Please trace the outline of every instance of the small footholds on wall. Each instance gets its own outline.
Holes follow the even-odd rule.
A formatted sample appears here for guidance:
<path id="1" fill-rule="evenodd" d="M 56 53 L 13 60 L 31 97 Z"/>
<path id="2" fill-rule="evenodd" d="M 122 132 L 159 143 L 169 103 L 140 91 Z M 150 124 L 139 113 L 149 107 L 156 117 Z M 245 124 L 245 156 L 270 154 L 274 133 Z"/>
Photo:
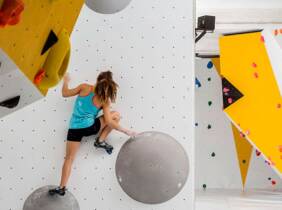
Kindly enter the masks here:
<path id="1" fill-rule="evenodd" d="M 201 83 L 197 77 L 195 80 L 196 87 L 199 88 L 201 87 Z"/>
<path id="2" fill-rule="evenodd" d="M 207 65 L 208 70 L 209 69 L 213 68 L 213 65 L 212 61 L 209 61 Z"/>
<path id="3" fill-rule="evenodd" d="M 260 156 L 261 154 L 261 152 L 257 150 L 256 151 L 256 156 Z"/>
<path id="4" fill-rule="evenodd" d="M 253 74 L 256 79 L 260 77 L 259 76 L 258 72 L 254 72 L 254 74 Z"/>

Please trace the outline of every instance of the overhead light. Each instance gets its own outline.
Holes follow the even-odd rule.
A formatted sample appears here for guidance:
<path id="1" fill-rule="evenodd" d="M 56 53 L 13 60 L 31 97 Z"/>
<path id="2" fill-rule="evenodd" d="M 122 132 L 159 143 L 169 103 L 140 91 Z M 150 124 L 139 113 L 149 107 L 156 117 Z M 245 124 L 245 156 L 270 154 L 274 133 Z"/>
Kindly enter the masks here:
<path id="1" fill-rule="evenodd" d="M 196 31 L 196 38 L 195 42 L 197 43 L 207 32 L 211 32 L 210 33 L 214 32 L 215 28 L 215 16 L 212 16 L 206 15 L 204 16 L 198 17 L 198 21 Z M 201 32 L 198 36 L 197 32 Z"/>

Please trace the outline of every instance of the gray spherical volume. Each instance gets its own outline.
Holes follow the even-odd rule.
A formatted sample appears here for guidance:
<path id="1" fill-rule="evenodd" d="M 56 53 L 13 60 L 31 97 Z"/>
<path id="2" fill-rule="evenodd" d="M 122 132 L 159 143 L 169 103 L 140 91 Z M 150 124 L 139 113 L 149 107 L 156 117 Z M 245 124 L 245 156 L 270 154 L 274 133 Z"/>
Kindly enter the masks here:
<path id="1" fill-rule="evenodd" d="M 73 195 L 69 192 L 66 192 L 65 196 L 61 196 L 57 195 L 52 196 L 48 194 L 49 189 L 56 187 L 54 186 L 44 186 L 34 191 L 26 200 L 24 204 L 23 210 L 80 210 L 79 205 L 77 201 Z"/>
<path id="2" fill-rule="evenodd" d="M 122 10 L 128 6 L 131 1 L 132 0 L 85 0 L 85 4 L 92 10 L 98 13 L 107 14 L 111 14 L 116 13 Z"/>
<path id="3" fill-rule="evenodd" d="M 185 184 L 188 177 L 189 169 L 189 161 L 186 153 L 183 147 L 172 137 L 166 134 L 158 132 L 144 132 L 133 139 L 129 139 L 122 147 L 118 155 L 116 163 L 116 175 L 121 188 L 132 198 L 140 202 L 151 204 L 163 203 L 169 200 L 178 194 Z"/>

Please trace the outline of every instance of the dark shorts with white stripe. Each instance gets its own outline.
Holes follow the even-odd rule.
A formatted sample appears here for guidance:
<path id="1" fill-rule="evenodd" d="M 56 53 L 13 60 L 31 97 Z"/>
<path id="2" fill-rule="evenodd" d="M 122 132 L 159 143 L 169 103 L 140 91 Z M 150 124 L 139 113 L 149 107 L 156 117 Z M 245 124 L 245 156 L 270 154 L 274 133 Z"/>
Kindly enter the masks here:
<path id="1" fill-rule="evenodd" d="M 79 142 L 81 141 L 83 137 L 86 137 L 98 134 L 100 130 L 101 126 L 101 123 L 99 118 L 96 118 L 94 124 L 91 126 L 86 128 L 76 129 L 70 129 L 68 130 L 67 139 L 68 141 L 72 141 Z"/>

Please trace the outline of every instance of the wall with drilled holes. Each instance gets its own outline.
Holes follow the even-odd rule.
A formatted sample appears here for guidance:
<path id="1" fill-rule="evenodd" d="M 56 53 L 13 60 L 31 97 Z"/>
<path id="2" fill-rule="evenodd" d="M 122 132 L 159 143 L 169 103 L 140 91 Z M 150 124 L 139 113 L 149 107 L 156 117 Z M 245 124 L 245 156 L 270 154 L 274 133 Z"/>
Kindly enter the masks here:
<path id="1" fill-rule="evenodd" d="M 114 77 L 120 87 L 117 103 L 112 108 L 121 112 L 122 118 L 121 123 L 125 126 L 140 132 L 150 130 L 163 131 L 175 137 L 185 148 L 189 156 L 191 165 L 189 179 L 182 191 L 174 198 L 166 203 L 152 206 L 139 203 L 132 200 L 120 188 L 116 179 L 114 169 L 117 153 L 127 137 L 116 132 L 112 133 L 108 140 L 115 148 L 115 152 L 110 156 L 93 148 L 93 137 L 84 139 L 76 159 L 68 187 L 78 200 L 82 210 L 174 210 L 192 209 L 194 176 L 193 121 L 193 90 L 194 86 L 193 73 L 193 34 L 192 23 L 193 9 L 192 0 L 179 0 L 171 1 L 149 0 L 141 1 L 133 0 L 131 4 L 122 12 L 112 15 L 105 15 L 97 14 L 84 6 L 72 36 L 72 52 L 69 70 L 72 79 L 70 85 L 73 87 L 82 82 L 94 83 L 97 75 L 101 71 L 109 69 L 114 72 Z M 74 100 L 74 98 L 65 99 L 61 97 L 61 85 L 50 91 L 46 98 L 0 120 L 0 202 L 1 210 L 20 210 L 29 193 L 42 186 L 52 184 L 58 184 L 64 156 L 66 134 Z"/>
<path id="2" fill-rule="evenodd" d="M 196 59 L 195 73 L 201 85 L 199 88 L 198 84 L 195 93 L 195 122 L 196 162 L 196 188 L 201 189 L 221 188 L 226 189 L 242 189 L 240 172 L 234 140 L 230 122 L 222 110 L 222 91 L 221 80 L 215 68 L 212 64 L 210 59 Z M 247 177 L 246 184 L 246 189 L 271 189 L 276 190 L 282 188 L 282 181 L 260 155 L 259 156 L 254 149 L 249 168 L 249 172 Z"/>

